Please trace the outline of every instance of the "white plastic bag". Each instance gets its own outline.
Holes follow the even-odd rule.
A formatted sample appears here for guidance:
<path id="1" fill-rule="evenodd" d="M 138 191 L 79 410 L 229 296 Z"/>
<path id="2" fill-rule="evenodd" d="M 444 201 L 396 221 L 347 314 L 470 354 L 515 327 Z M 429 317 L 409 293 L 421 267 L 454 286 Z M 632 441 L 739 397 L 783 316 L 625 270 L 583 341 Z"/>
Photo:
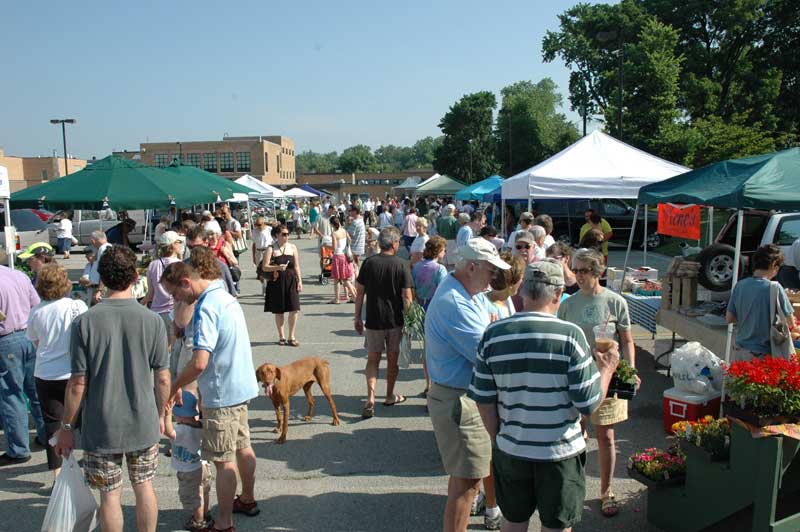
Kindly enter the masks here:
<path id="1" fill-rule="evenodd" d="M 721 389 L 723 377 L 721 361 L 718 357 L 698 342 L 689 342 L 674 350 L 671 357 L 671 370 L 675 387 L 680 390 L 696 394 L 705 395 L 711 394 Z"/>
<path id="2" fill-rule="evenodd" d="M 85 482 L 83 471 L 76 461 L 74 452 L 67 458 L 63 459 L 61 472 L 56 479 L 41 529 L 42 532 L 89 532 L 98 527 L 97 516 L 98 506 L 94 497 Z"/>

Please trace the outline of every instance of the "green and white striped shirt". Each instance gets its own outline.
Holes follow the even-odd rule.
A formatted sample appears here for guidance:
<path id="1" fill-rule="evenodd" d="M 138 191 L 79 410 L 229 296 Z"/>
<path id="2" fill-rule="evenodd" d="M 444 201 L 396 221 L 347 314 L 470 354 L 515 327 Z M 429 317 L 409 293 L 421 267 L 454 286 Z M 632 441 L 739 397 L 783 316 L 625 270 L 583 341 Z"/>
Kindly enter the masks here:
<path id="1" fill-rule="evenodd" d="M 516 457 L 536 461 L 558 461 L 578 455 L 586 449 L 580 426 L 580 414 L 589 414 L 599 405 L 601 396 L 600 376 L 584 334 L 578 326 L 561 320 L 550 314 L 537 312 L 524 312 L 493 323 L 487 328 L 479 345 L 477 359 L 468 396 L 478 403 L 497 404 L 500 425 L 496 443 L 500 450 Z"/>

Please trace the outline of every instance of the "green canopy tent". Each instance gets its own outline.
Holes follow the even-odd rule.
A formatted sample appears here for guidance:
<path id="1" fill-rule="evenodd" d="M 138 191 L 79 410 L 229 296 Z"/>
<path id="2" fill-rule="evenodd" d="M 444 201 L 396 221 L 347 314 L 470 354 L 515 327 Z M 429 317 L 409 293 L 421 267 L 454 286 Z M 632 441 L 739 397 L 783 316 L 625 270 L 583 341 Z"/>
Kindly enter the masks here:
<path id="1" fill-rule="evenodd" d="M 771 209 L 789 211 L 800 210 L 800 148 L 793 148 L 784 151 L 715 163 L 641 188 L 638 197 L 636 211 L 641 204 L 673 203 L 696 204 L 710 207 L 734 209 L 738 210 L 735 252 L 732 264 L 732 290 L 738 281 L 739 269 L 734 266 L 740 264 L 744 209 Z M 724 361 L 729 362 L 732 345 L 733 324 L 729 324 Z M 636 221 L 635 216 L 631 236 L 634 232 Z M 632 246 L 629 239 L 628 254 Z"/>
<path id="2" fill-rule="evenodd" d="M 423 183 L 414 189 L 414 194 L 418 196 L 421 195 L 454 195 L 461 190 L 467 185 L 459 181 L 446 175 L 442 175 Z"/>
<path id="3" fill-rule="evenodd" d="M 176 160 L 167 167 L 163 168 L 167 172 L 179 176 L 183 179 L 189 179 L 197 186 L 217 194 L 220 197 L 214 201 L 224 201 L 231 200 L 235 193 L 250 194 L 253 190 L 234 181 L 206 171 L 194 166 L 185 165 Z"/>
<path id="4" fill-rule="evenodd" d="M 216 202 L 218 194 L 212 189 L 199 186 L 192 178 L 157 168 L 143 165 L 136 161 L 110 156 L 93 163 L 82 170 L 61 178 L 16 192 L 11 197 L 11 204 L 18 208 L 36 208 L 41 205 L 53 211 L 69 209 L 97 209 L 110 208 L 117 211 L 176 207 L 186 208 L 199 204 Z"/>

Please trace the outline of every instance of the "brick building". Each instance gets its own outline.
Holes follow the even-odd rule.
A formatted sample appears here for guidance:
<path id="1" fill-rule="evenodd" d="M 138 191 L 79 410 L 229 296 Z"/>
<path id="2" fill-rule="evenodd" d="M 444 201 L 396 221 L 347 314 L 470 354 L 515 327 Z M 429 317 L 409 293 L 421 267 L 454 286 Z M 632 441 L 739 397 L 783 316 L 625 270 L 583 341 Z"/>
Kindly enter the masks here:
<path id="1" fill-rule="evenodd" d="M 198 167 L 210 172 L 232 179 L 248 174 L 276 186 L 285 185 L 290 187 L 295 185 L 295 145 L 292 139 L 281 136 L 248 136 L 244 137 L 225 137 L 220 141 L 179 141 L 152 143 L 140 143 L 140 152 L 118 152 L 114 154 L 139 159 L 143 164 L 160 167 L 167 166 L 174 158 L 180 158 L 184 164 Z"/>
<path id="2" fill-rule="evenodd" d="M 22 189 L 64 176 L 68 167 L 70 174 L 83 169 L 87 164 L 87 160 L 70 158 L 66 160 L 62 157 L 47 156 L 43 157 L 21 157 L 4 155 L 4 150 L 0 147 L 0 165 L 8 169 L 10 187 L 12 193 Z"/>

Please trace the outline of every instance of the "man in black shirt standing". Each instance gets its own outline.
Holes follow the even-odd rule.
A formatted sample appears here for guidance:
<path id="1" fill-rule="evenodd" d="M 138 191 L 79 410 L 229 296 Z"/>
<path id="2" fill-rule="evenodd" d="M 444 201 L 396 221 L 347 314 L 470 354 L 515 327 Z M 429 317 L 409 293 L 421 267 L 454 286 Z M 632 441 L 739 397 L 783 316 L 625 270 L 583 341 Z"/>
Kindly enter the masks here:
<path id="1" fill-rule="evenodd" d="M 365 333 L 368 356 L 366 371 L 368 398 L 362 413 L 363 418 L 369 418 L 374 416 L 375 392 L 379 365 L 383 351 L 387 352 L 387 392 L 384 406 L 391 406 L 406 401 L 405 396 L 394 394 L 394 388 L 399 372 L 398 362 L 400 341 L 402 334 L 404 310 L 411 304 L 413 282 L 408 262 L 396 256 L 400 243 L 400 231 L 392 226 L 382 229 L 377 240 L 381 253 L 372 256 L 364 261 L 359 271 L 356 284 L 357 292 L 355 307 L 355 329 L 360 335 Z M 366 325 L 361 321 L 362 309 L 365 293 L 367 297 Z"/>

